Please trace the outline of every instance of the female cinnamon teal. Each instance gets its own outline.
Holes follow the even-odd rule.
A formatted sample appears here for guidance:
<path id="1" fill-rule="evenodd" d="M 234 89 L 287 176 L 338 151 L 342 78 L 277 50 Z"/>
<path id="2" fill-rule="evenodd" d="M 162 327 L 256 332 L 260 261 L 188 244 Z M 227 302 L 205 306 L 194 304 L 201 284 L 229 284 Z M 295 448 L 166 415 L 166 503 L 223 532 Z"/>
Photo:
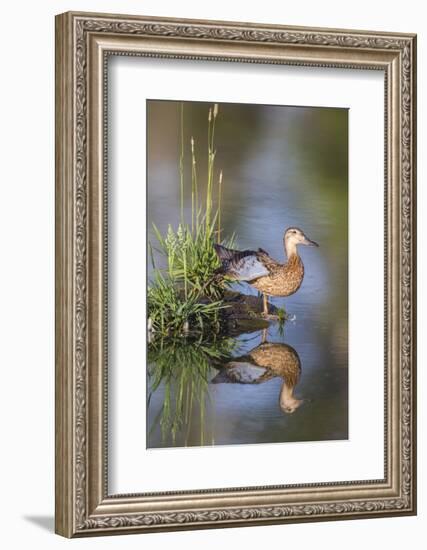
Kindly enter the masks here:
<path id="1" fill-rule="evenodd" d="M 285 297 L 293 294 L 300 288 L 304 275 L 304 267 L 296 246 L 300 244 L 319 247 L 317 243 L 306 237 L 302 230 L 296 227 L 290 227 L 285 231 L 283 239 L 287 261 L 283 264 L 270 257 L 266 251 L 260 248 L 256 251 L 250 250 L 241 251 L 229 249 L 221 245 L 215 245 L 216 252 L 221 262 L 221 267 L 218 271 L 226 276 L 239 281 L 245 281 L 258 290 L 263 293 L 263 315 L 268 317 L 268 296 L 276 296 Z"/>

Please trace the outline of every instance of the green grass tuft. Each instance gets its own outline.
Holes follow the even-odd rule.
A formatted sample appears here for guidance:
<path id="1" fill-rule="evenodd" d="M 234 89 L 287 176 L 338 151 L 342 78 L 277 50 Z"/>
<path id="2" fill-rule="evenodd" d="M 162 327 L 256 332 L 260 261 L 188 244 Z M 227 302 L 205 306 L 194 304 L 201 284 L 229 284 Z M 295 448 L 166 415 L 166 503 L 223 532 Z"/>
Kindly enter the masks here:
<path id="1" fill-rule="evenodd" d="M 181 150 L 179 166 L 181 203 L 180 208 L 181 221 L 175 230 L 170 224 L 167 231 L 163 236 L 154 223 L 153 228 L 157 242 L 149 245 L 150 254 L 154 269 L 154 276 L 148 287 L 148 314 L 151 332 L 163 335 L 173 335 L 189 332 L 204 332 L 208 330 L 220 331 L 220 312 L 225 306 L 223 302 L 224 280 L 215 273 L 220 265 L 213 244 L 221 241 L 225 246 L 233 247 L 234 237 L 221 239 L 221 198 L 223 183 L 223 175 L 222 170 L 215 179 L 215 158 L 214 137 L 216 120 L 218 115 L 218 107 L 217 103 L 208 112 L 208 156 L 207 179 L 204 190 L 206 198 L 203 203 L 199 204 L 200 193 L 197 172 L 196 145 L 192 137 L 190 143 L 191 165 L 191 217 L 188 223 L 184 220 L 183 208 L 185 182 L 184 165 L 185 149 L 183 139 L 184 112 L 181 104 Z M 157 269 L 154 263 L 153 248 L 165 257 L 167 266 L 165 270 Z M 218 198 L 214 206 L 214 196 Z"/>
<path id="2" fill-rule="evenodd" d="M 214 364 L 218 365 L 229 360 L 236 346 L 235 340 L 231 338 L 215 338 L 205 341 L 184 338 L 159 338 L 150 345 L 148 351 L 148 373 L 150 386 L 148 404 L 150 403 L 151 397 L 162 383 L 164 390 L 163 405 L 158 417 L 153 420 L 151 431 L 160 423 L 163 442 L 170 436 L 174 442 L 177 434 L 187 425 L 187 438 L 190 430 L 190 423 L 196 406 L 200 415 L 200 444 L 206 443 L 207 437 L 203 420 L 207 399 L 209 399 L 209 380 L 211 369 Z"/>

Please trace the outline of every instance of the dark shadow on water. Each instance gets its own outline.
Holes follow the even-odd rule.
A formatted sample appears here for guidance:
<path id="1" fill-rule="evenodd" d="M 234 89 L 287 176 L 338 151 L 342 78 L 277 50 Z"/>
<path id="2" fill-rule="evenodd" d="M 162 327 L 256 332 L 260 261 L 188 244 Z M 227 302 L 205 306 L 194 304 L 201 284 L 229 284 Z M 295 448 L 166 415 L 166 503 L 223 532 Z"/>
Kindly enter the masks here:
<path id="1" fill-rule="evenodd" d="M 49 532 L 54 533 L 54 516 L 42 516 L 32 515 L 28 515 L 23 517 L 23 519 Z"/>

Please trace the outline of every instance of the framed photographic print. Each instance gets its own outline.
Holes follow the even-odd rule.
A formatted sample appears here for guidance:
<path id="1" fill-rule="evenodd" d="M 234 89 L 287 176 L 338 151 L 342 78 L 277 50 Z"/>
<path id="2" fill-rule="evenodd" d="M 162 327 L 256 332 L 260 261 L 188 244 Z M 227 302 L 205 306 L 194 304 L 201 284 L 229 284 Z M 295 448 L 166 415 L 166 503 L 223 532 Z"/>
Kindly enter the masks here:
<path id="1" fill-rule="evenodd" d="M 68 12 L 56 19 L 56 532 L 66 537 L 405 515 L 416 513 L 415 338 L 415 187 L 416 37 L 410 34 L 305 28 Z"/>

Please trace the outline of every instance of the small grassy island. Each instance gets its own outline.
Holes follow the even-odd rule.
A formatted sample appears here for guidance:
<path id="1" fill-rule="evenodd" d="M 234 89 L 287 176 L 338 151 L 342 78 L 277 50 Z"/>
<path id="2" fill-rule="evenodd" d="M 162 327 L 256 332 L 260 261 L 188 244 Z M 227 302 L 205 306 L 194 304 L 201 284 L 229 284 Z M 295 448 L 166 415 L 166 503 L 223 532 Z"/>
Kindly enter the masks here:
<path id="1" fill-rule="evenodd" d="M 195 139 L 191 137 L 188 149 L 191 155 L 191 178 L 185 179 L 184 162 L 186 150 L 184 140 L 184 104 L 181 104 L 180 116 L 181 120 L 180 159 L 179 167 L 180 179 L 180 222 L 175 230 L 170 224 L 165 235 L 153 224 L 156 242 L 148 244 L 154 273 L 148 287 L 148 329 L 150 338 L 170 336 L 216 334 L 224 333 L 235 334 L 265 328 L 269 323 L 261 317 L 262 301 L 260 297 L 245 295 L 230 289 L 229 281 L 217 273 L 220 263 L 214 248 L 216 242 L 232 249 L 235 245 L 236 235 L 224 235 L 221 226 L 221 212 L 224 172 L 215 170 L 216 151 L 215 146 L 215 128 L 219 112 L 218 103 L 209 109 L 207 119 L 207 179 L 201 183 L 198 179 Z M 184 189 L 187 184 L 191 190 L 191 215 L 187 221 L 184 216 Z M 154 250 L 164 258 L 165 268 L 161 269 L 155 263 Z M 280 322 L 285 320 L 284 310 L 272 307 Z"/>

